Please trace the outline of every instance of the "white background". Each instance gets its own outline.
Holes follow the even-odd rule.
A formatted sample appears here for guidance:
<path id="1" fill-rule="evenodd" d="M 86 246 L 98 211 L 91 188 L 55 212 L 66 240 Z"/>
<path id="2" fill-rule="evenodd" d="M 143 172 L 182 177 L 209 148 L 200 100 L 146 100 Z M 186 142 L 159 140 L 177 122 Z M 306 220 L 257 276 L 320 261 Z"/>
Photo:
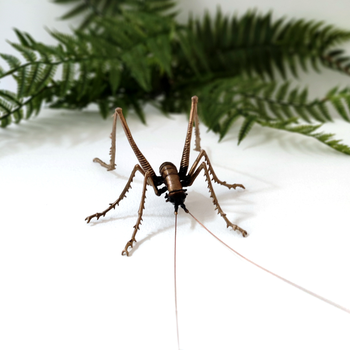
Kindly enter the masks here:
<path id="1" fill-rule="evenodd" d="M 118 134 L 117 171 L 108 172 L 90 160 L 96 156 L 108 161 L 110 119 L 103 122 L 95 111 L 76 112 L 46 110 L 36 118 L 0 131 L 0 231 L 0 349 L 176 349 L 173 278 L 173 207 L 148 190 L 143 224 L 137 236 L 138 242 L 131 257 L 122 257 L 120 253 L 129 239 L 136 219 L 142 182 L 138 174 L 128 196 L 112 214 L 88 225 L 83 221 L 86 216 L 103 209 L 118 197 L 136 161 L 119 126 Z M 349 230 L 350 158 L 305 137 L 254 127 L 247 139 L 237 148 L 238 124 L 222 143 L 202 126 L 202 147 L 207 150 L 219 178 L 230 182 L 243 183 L 247 189 L 234 191 L 215 186 L 219 201 L 229 218 L 251 233 L 246 240 L 226 228 L 223 220 L 215 214 L 202 176 L 189 190 L 187 207 L 216 234 L 247 257 L 281 275 L 350 309 L 349 252 L 350 234 Z M 350 349 L 350 315 L 305 294 L 255 268 L 236 256 L 216 241 L 184 213 L 180 211 L 178 233 L 178 303 L 181 349 Z M 187 126 L 185 115 L 174 115 L 169 120 L 148 107 L 148 126 L 144 127 L 134 118 L 127 119 L 136 141 L 156 171 L 163 160 L 179 163 Z M 44 1 L 3 1 L 0 6 L 0 52 L 13 52 L 4 39 L 15 40 L 10 27 L 17 27 L 48 43 L 52 42 L 43 26 L 69 31 L 68 23 L 55 20 L 67 9 Z M 220 2 L 225 12 L 244 12 L 247 8 L 274 9 L 276 15 L 322 19 L 348 29 L 348 1 L 309 1 Z M 334 85 L 347 83 L 349 78 L 327 71 L 321 75 L 302 76 L 301 83 L 307 81 L 316 96 Z M 206 7 L 215 12 L 216 4 L 208 1 L 181 2 L 183 21 L 188 9 L 200 15 Z M 350 143 L 350 125 L 336 117 L 336 122 L 323 128 Z M 0 88 L 13 88 L 8 79 Z"/>

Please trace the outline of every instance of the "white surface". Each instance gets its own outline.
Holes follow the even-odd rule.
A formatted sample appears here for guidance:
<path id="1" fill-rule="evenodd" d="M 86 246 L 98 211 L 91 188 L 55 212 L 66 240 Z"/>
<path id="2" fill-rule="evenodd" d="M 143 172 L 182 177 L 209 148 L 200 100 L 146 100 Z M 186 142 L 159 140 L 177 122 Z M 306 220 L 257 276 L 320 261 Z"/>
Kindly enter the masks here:
<path id="1" fill-rule="evenodd" d="M 85 216 L 102 210 L 119 195 L 136 161 L 120 128 L 118 132 L 117 170 L 111 173 L 91 161 L 95 156 L 108 160 L 110 121 L 103 121 L 93 112 L 79 113 L 44 111 L 39 118 L 0 131 L 1 169 L 0 306 L 0 349 L 176 349 L 173 279 L 173 207 L 148 189 L 143 225 L 137 236 L 138 242 L 131 257 L 122 257 L 120 253 L 130 238 L 138 209 L 142 180 L 138 174 L 133 188 L 117 209 L 97 222 L 85 223 Z M 236 146 L 236 129 L 221 144 L 217 144 L 217 137 L 202 127 L 202 145 L 208 152 L 218 176 L 224 180 L 244 184 L 247 189 L 234 191 L 215 186 L 220 203 L 230 219 L 251 233 L 246 239 L 227 229 L 222 219 L 215 214 L 202 176 L 191 186 L 186 204 L 189 209 L 215 233 L 247 257 L 321 295 L 350 308 L 349 255 L 350 234 L 348 221 L 350 188 L 348 177 L 350 166 L 349 157 L 335 152 L 307 138 L 254 128 L 251 136 L 240 147 Z M 184 213 L 180 211 L 178 234 L 178 309 L 182 349 L 348 349 L 350 345 L 349 332 L 350 316 L 279 281 L 238 258 L 214 239 Z M 129 121 L 134 138 L 156 171 L 163 161 L 180 162 L 187 121 L 183 115 L 167 119 L 148 110 L 149 127 L 145 128 L 135 118 Z M 349 125 L 338 120 L 332 127 L 339 133 L 344 129 L 349 136 Z"/>
<path id="2" fill-rule="evenodd" d="M 44 110 L 38 118 L 0 131 L 1 224 L 0 245 L 0 349 L 19 349 L 126 349 L 176 349 L 173 280 L 173 210 L 171 205 L 148 190 L 144 220 L 132 258 L 123 257 L 119 254 L 130 237 L 136 218 L 142 181 L 139 174 L 129 195 L 111 215 L 87 225 L 84 220 L 86 216 L 103 209 L 119 195 L 136 161 L 120 128 L 118 134 L 117 171 L 108 172 L 90 160 L 97 156 L 107 161 L 111 120 L 103 121 L 94 112 L 76 113 Z M 187 207 L 214 232 L 243 254 L 277 273 L 350 309 L 349 252 L 350 158 L 304 137 L 255 127 L 240 147 L 236 146 L 237 126 L 220 145 L 216 136 L 202 128 L 202 145 L 208 153 L 220 179 L 244 184 L 247 189 L 234 191 L 214 186 L 220 203 L 230 219 L 247 230 L 251 235 L 244 239 L 226 228 L 222 218 L 216 216 L 202 176 L 189 190 Z M 181 212 L 179 218 L 178 257 L 178 304 L 181 346 L 183 350 L 201 349 L 350 349 L 350 316 L 279 281 L 236 257 L 185 215 Z M 166 159 L 179 164 L 186 130 L 185 116 L 175 116 L 170 120 L 148 110 L 148 128 L 130 117 L 129 124 L 136 141 L 155 169 Z M 0 52 L 11 52 L 4 39 L 13 39 L 12 26 L 25 30 L 48 43 L 43 25 L 67 31 L 67 22 L 53 22 L 65 9 L 45 1 L 12 1 L 0 6 Z M 222 1 L 222 8 L 242 11 L 255 5 L 263 10 L 274 8 L 278 15 L 316 17 L 344 27 L 348 25 L 348 2 L 337 2 L 295 1 L 289 4 L 284 1 L 231 3 Z M 311 81 L 317 93 L 348 78 L 331 73 L 322 76 L 312 75 Z M 338 120 L 326 127 L 350 145 L 349 124 Z M 196 14 L 213 5 L 204 2 L 191 2 Z"/>

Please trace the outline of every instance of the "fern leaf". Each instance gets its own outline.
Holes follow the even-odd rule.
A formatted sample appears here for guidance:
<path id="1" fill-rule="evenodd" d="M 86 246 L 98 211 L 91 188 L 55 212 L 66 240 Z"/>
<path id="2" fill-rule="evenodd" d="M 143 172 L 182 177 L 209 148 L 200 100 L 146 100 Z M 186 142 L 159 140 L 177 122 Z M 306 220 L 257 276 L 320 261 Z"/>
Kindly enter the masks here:
<path id="1" fill-rule="evenodd" d="M 10 43 L 15 49 L 19 51 L 26 60 L 26 61 L 31 62 L 35 62 L 37 58 L 36 55 L 34 51 L 22 45 L 14 43 Z"/>
<path id="2" fill-rule="evenodd" d="M 60 96 L 64 96 L 67 92 L 71 86 L 73 78 L 74 78 L 74 64 L 69 62 L 63 64 L 62 81 L 60 93 Z"/>
<path id="3" fill-rule="evenodd" d="M 103 100 L 98 102 L 99 110 L 103 118 L 106 119 L 110 113 L 109 105 L 108 101 Z"/>
<path id="4" fill-rule="evenodd" d="M 132 49 L 122 54 L 122 59 L 126 66 L 130 69 L 130 73 L 145 91 L 148 91 L 150 88 L 150 73 L 151 75 L 150 69 L 145 60 L 146 52 L 144 45 L 138 45 Z"/>
<path id="5" fill-rule="evenodd" d="M 246 137 L 253 126 L 256 120 L 257 119 L 253 117 L 249 117 L 245 119 L 240 129 L 238 137 L 238 145 L 240 144 L 242 140 Z"/>
<path id="6" fill-rule="evenodd" d="M 278 119 L 283 120 L 284 118 L 281 112 L 281 107 L 273 103 L 271 103 L 270 105 L 269 103 L 269 108 L 271 111 Z"/>
<path id="7" fill-rule="evenodd" d="M 109 80 L 111 88 L 112 93 L 114 96 L 116 92 L 118 87 L 119 87 L 121 79 L 121 68 L 120 68 L 118 63 L 116 62 L 112 62 L 110 68 L 109 76 Z"/>
<path id="8" fill-rule="evenodd" d="M 228 113 L 228 115 L 226 119 L 222 124 L 220 130 L 220 134 L 219 143 L 225 137 L 228 131 L 231 127 L 238 119 L 240 116 L 240 115 L 237 110 L 236 112 L 232 112 Z"/>
<path id="9" fill-rule="evenodd" d="M 309 123 L 311 123 L 311 121 L 303 108 L 300 106 L 295 105 L 294 107 L 293 105 L 293 107 L 299 116 L 305 121 Z"/>
<path id="10" fill-rule="evenodd" d="M 305 107 L 308 113 L 316 120 L 322 123 L 326 121 L 327 121 L 317 110 L 314 105 L 306 105 Z"/>
<path id="11" fill-rule="evenodd" d="M 263 97 L 266 99 L 272 98 L 273 94 L 275 91 L 277 84 L 273 82 L 274 83 L 269 83 L 266 87 L 263 92 Z"/>
<path id="12" fill-rule="evenodd" d="M 334 135 L 333 134 L 317 133 L 314 132 L 321 127 L 321 124 L 317 125 L 299 125 L 297 126 L 283 125 L 279 123 L 272 123 L 260 122 L 261 125 L 290 132 L 301 134 L 305 136 L 311 137 L 315 139 L 320 142 L 321 142 L 337 151 L 350 155 L 350 147 L 341 143 L 341 141 L 332 139 Z"/>
<path id="13" fill-rule="evenodd" d="M 282 101 L 285 97 L 286 96 L 289 89 L 290 83 L 288 82 L 284 82 L 286 83 L 282 84 L 276 94 L 276 99 L 280 101 Z"/>
<path id="14" fill-rule="evenodd" d="M 143 124 L 147 124 L 146 123 L 145 115 L 142 108 L 136 99 L 132 98 L 131 100 L 131 104 L 135 111 L 137 115 Z"/>
<path id="15" fill-rule="evenodd" d="M 68 12 L 59 18 L 63 19 L 68 19 L 76 16 L 81 14 L 89 9 L 88 5 L 87 3 L 83 3 L 79 5 L 78 5 Z"/>
<path id="16" fill-rule="evenodd" d="M 18 108 L 13 114 L 14 120 L 17 125 L 23 118 L 23 110 L 22 108 Z"/>
<path id="17" fill-rule="evenodd" d="M 0 58 L 1 56 L 7 63 L 10 67 L 11 69 L 15 69 L 21 66 L 21 61 L 16 57 L 12 55 L 4 54 L 0 54 Z"/>
<path id="18" fill-rule="evenodd" d="M 13 92 L 6 90 L 0 90 L 0 97 L 1 97 L 6 100 L 10 103 L 15 105 L 20 106 L 22 103 Z"/>
<path id="19" fill-rule="evenodd" d="M 291 106 L 287 105 L 281 105 L 280 107 L 285 116 L 289 119 L 293 118 L 294 116 L 294 114 L 291 109 Z"/>
<path id="20" fill-rule="evenodd" d="M 9 116 L 5 116 L 7 117 L 1 117 L 0 122 L 0 127 L 5 128 L 9 125 L 11 124 L 11 117 Z"/>
<path id="21" fill-rule="evenodd" d="M 34 111 L 33 101 L 31 99 L 26 106 L 26 112 L 25 119 L 29 119 L 33 113 Z"/>
<path id="22" fill-rule="evenodd" d="M 147 45 L 149 49 L 157 60 L 158 65 L 170 76 L 172 75 L 171 68 L 171 63 L 172 59 L 171 54 L 171 49 L 169 40 L 167 35 L 161 35 L 163 36 L 158 36 L 147 40 Z"/>
<path id="23" fill-rule="evenodd" d="M 14 29 L 15 33 L 20 42 L 23 46 L 29 46 L 30 44 L 28 40 L 22 32 L 15 28 Z"/>
<path id="24" fill-rule="evenodd" d="M 350 119 L 347 112 L 342 100 L 342 98 L 338 96 L 334 96 L 329 98 L 333 106 L 338 112 L 343 119 L 349 122 L 350 122 Z"/>
<path id="25" fill-rule="evenodd" d="M 17 81 L 17 96 L 20 98 L 24 96 L 25 96 L 26 86 L 27 80 L 29 75 L 28 72 L 28 66 L 24 66 L 19 69 L 18 72 L 16 79 Z"/>
<path id="26" fill-rule="evenodd" d="M 34 86 L 37 81 L 40 74 L 40 72 L 42 69 L 42 65 L 40 64 L 36 64 L 32 65 L 28 76 L 27 79 L 28 82 L 26 87 L 25 90 L 25 95 L 30 95 L 30 94 L 32 91 Z"/>
<path id="27" fill-rule="evenodd" d="M 10 114 L 11 113 L 12 105 L 12 104 L 7 101 L 4 101 L 6 100 L 0 98 L 0 111 L 2 111 L 6 113 L 6 114 Z M 0 117 L 3 118 L 3 117 L 4 116 Z"/>
<path id="28" fill-rule="evenodd" d="M 328 121 L 332 121 L 332 119 L 330 115 L 327 107 L 325 103 L 324 102 L 320 102 L 322 103 L 317 104 L 317 106 L 319 109 L 324 118 Z"/>
<path id="29" fill-rule="evenodd" d="M 43 89 L 50 81 L 53 77 L 56 71 L 57 67 L 58 66 L 50 65 L 45 65 L 45 66 L 41 71 L 37 82 L 34 89 L 35 91 L 39 91 Z"/>
<path id="30" fill-rule="evenodd" d="M 307 88 L 304 88 L 304 89 L 299 96 L 299 103 L 302 104 L 306 104 L 307 102 L 308 92 Z"/>

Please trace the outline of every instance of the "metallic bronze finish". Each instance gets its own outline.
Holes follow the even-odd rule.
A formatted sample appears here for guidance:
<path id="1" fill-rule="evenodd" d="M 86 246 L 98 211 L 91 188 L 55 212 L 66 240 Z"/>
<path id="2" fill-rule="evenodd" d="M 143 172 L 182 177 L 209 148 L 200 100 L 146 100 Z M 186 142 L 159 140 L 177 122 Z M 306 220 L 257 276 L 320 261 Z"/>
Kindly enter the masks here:
<path id="1" fill-rule="evenodd" d="M 151 166 L 139 149 L 134 140 L 127 124 L 121 108 L 116 108 L 113 116 L 114 118 L 111 136 L 110 137 L 112 141 L 110 151 L 111 158 L 110 159 L 110 164 L 107 164 L 98 158 L 94 158 L 93 161 L 98 163 L 102 166 L 107 168 L 107 170 L 111 170 L 115 169 L 116 142 L 116 121 L 118 116 L 122 124 L 123 129 L 131 147 L 133 150 L 141 166 L 145 173 L 148 172 L 152 178 L 155 174 L 155 173 Z"/>
<path id="2" fill-rule="evenodd" d="M 113 122 L 112 131 L 110 136 L 111 140 L 111 145 L 109 155 L 110 153 L 110 162 L 111 163 L 107 164 L 100 159 L 98 158 L 94 158 L 93 161 L 98 163 L 109 171 L 114 170 L 116 166 L 115 162 L 116 150 L 116 126 L 118 113 L 114 113 L 113 118 Z"/>
<path id="3" fill-rule="evenodd" d="M 136 144 L 132 136 L 129 128 L 123 115 L 122 110 L 121 108 L 116 108 L 115 112 L 119 115 L 119 118 L 121 122 L 126 136 L 129 142 L 129 143 L 141 165 L 144 171 L 148 173 L 152 178 L 155 174 L 155 173 L 151 166 L 139 149 Z"/>
<path id="4" fill-rule="evenodd" d="M 126 136 L 140 164 L 136 164 L 122 192 L 117 200 L 110 204 L 108 208 L 101 212 L 88 216 L 85 220 L 89 223 L 92 218 L 98 219 L 116 207 L 130 189 L 133 179 L 137 172 L 141 173 L 144 177 L 143 186 L 137 220 L 133 232 L 132 236 L 125 246 L 122 255 L 129 255 L 129 249 L 132 249 L 134 244 L 136 235 L 140 227 L 146 198 L 147 185 L 152 186 L 155 193 L 159 197 L 163 192 L 167 192 L 165 196 L 167 202 L 171 202 L 174 206 L 175 215 L 180 207 L 187 213 L 189 213 L 184 203 L 187 195 L 185 187 L 191 186 L 201 172 L 203 172 L 208 183 L 208 188 L 216 210 L 226 223 L 227 227 L 231 227 L 235 230 L 239 231 L 243 236 L 247 236 L 247 232 L 229 221 L 220 206 L 213 188 L 212 181 L 213 181 L 230 189 L 238 187 L 245 188 L 240 184 L 228 184 L 224 181 L 220 181 L 216 175 L 206 152 L 201 150 L 200 141 L 200 131 L 198 125 L 198 120 L 197 107 L 198 99 L 195 95 L 192 99 L 192 104 L 185 142 L 179 172 L 173 163 L 166 162 L 161 165 L 159 171 L 161 176 L 157 176 L 149 163 L 136 145 L 122 112 L 121 107 L 115 110 L 111 136 L 112 142 L 110 153 L 111 156 L 109 165 L 97 158 L 93 160 L 109 170 L 113 170 L 115 166 L 116 144 L 115 140 L 116 136 L 116 122 L 118 117 L 122 124 Z M 200 153 L 188 173 L 189 163 L 191 138 L 194 124 L 195 126 L 195 150 L 199 151 Z"/>
<path id="5" fill-rule="evenodd" d="M 182 190 L 182 184 L 181 184 L 179 175 L 176 166 L 172 163 L 168 162 L 164 162 L 160 167 L 160 173 L 168 190 L 170 195 L 173 191 L 178 191 Z"/>
<path id="6" fill-rule="evenodd" d="M 198 97 L 193 95 L 192 99 L 192 103 L 189 121 L 183 152 L 181 161 L 180 166 L 180 172 L 181 174 L 185 173 L 186 175 L 189 164 L 190 146 L 194 120 L 198 125 L 197 105 L 198 101 Z M 199 130 L 200 129 L 196 128 L 196 136 L 198 131 L 198 136 L 196 139 L 196 150 L 200 149 L 200 143 Z"/>

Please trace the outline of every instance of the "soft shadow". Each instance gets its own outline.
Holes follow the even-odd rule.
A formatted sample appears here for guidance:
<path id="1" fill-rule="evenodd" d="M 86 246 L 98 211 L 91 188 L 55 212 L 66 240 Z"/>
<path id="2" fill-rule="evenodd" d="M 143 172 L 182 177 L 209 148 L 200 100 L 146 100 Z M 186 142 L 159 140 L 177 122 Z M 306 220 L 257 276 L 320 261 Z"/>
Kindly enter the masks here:
<path id="1" fill-rule="evenodd" d="M 22 121 L 19 125 L 13 124 L 5 129 L 0 129 L 0 158 L 12 154 L 18 150 L 38 148 L 44 144 L 58 146 L 63 145 L 73 147 L 86 143 L 90 144 L 99 141 L 104 138 L 108 138 L 111 132 L 112 124 L 112 118 L 102 119 L 98 111 L 84 111 L 54 110 L 44 109 L 41 113 L 40 117 Z M 146 128 L 138 119 L 131 115 L 128 119 L 128 123 L 134 134 Z M 117 131 L 117 136 L 124 134 L 123 130 L 118 124 Z M 158 122 L 159 127 L 163 124 Z M 160 118 L 158 115 L 153 117 Z M 149 118 L 151 122 L 153 118 Z"/>

